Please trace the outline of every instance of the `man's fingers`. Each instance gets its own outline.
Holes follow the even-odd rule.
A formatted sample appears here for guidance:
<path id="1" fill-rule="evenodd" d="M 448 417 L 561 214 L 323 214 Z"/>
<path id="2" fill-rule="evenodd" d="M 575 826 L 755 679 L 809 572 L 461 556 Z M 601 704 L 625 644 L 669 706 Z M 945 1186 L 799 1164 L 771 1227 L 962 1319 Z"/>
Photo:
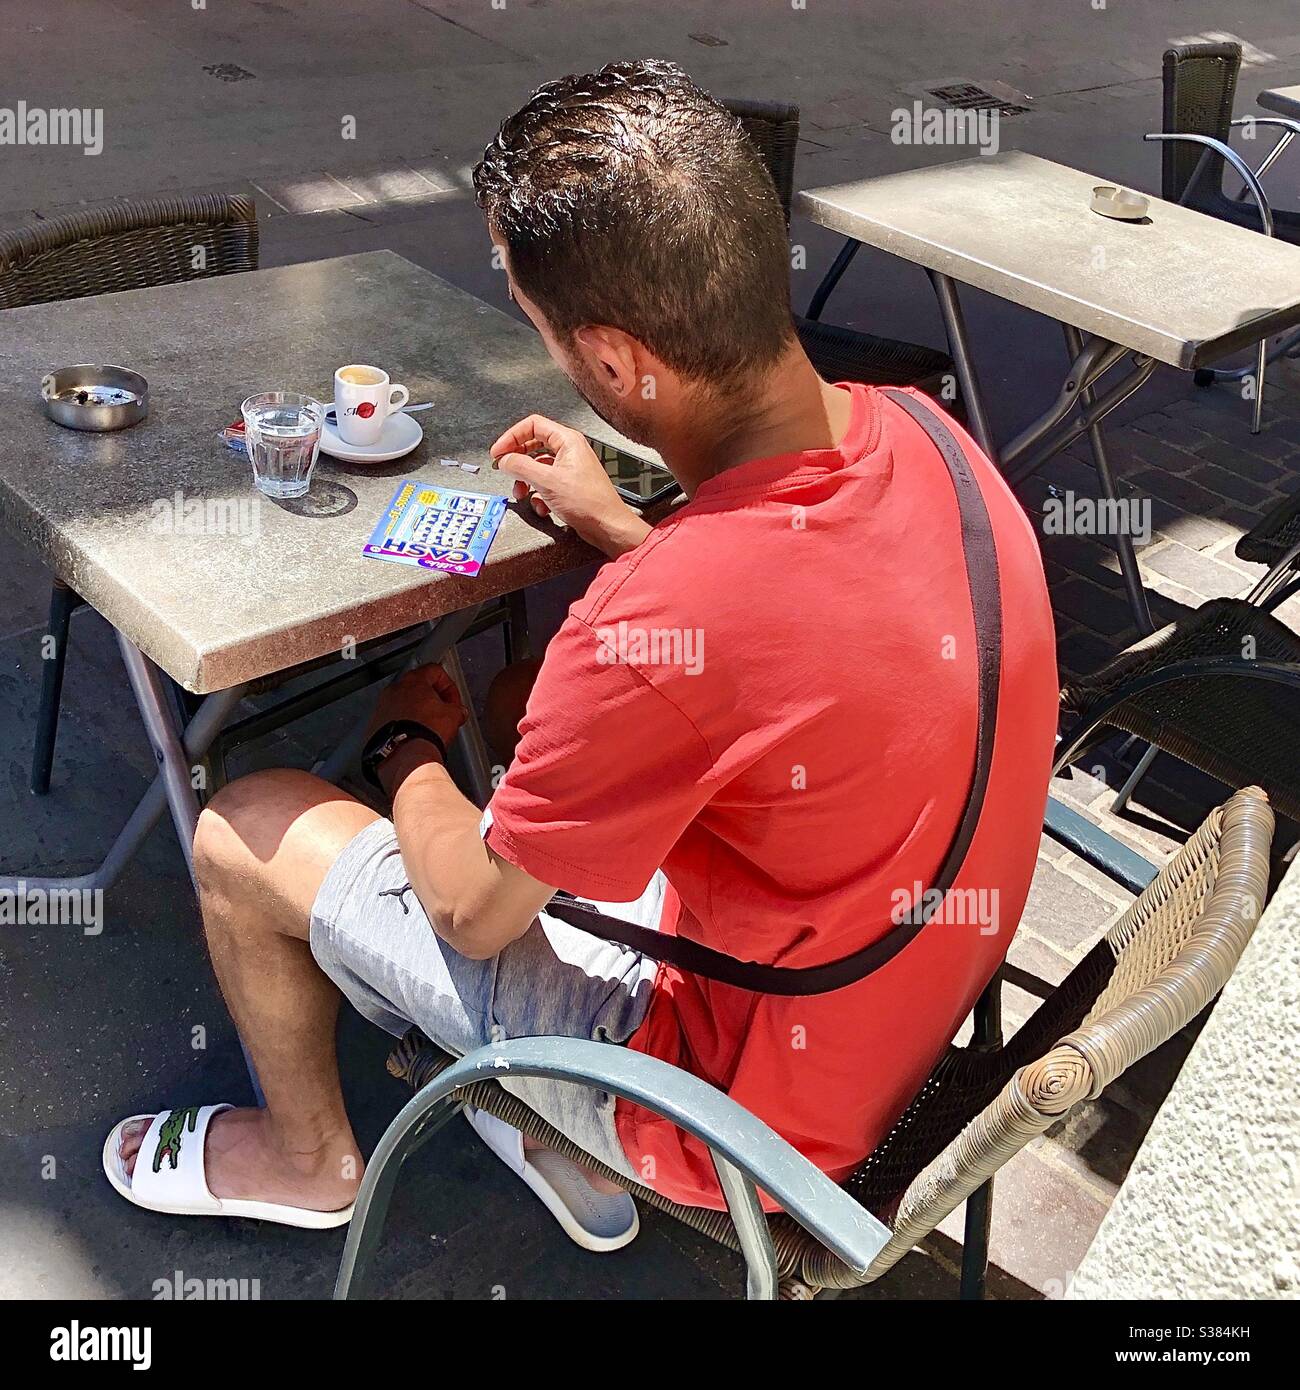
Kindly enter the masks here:
<path id="1" fill-rule="evenodd" d="M 566 444 L 572 441 L 577 432 L 546 417 L 534 414 L 519 422 L 503 433 L 489 449 L 494 459 L 505 453 L 525 453 L 538 442 L 555 453 Z"/>
<path id="2" fill-rule="evenodd" d="M 459 708 L 464 707 L 458 685 L 452 677 L 441 664 L 436 663 L 427 668 L 430 675 L 430 683 L 439 695 L 449 703 Z"/>
<path id="3" fill-rule="evenodd" d="M 439 663 L 431 663 L 414 669 L 403 678 L 432 690 L 447 702 L 458 706 L 462 703 L 458 686 L 454 680 Z"/>
<path id="4" fill-rule="evenodd" d="M 496 466 L 500 471 L 535 487 L 543 485 L 549 474 L 553 464 L 541 461 L 526 454 L 515 452 L 509 452 L 496 459 Z"/>
<path id="5" fill-rule="evenodd" d="M 538 516 L 544 518 L 550 516 L 551 510 L 545 501 L 539 495 L 533 495 L 531 502 L 533 509 Z"/>

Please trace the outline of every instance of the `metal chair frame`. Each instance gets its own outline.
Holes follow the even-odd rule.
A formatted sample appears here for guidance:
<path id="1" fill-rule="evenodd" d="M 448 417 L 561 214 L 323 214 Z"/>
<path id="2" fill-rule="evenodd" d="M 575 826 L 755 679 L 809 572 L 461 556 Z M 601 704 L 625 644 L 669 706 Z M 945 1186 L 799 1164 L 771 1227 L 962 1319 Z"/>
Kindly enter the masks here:
<path id="1" fill-rule="evenodd" d="M 1275 228 L 1273 213 L 1257 175 L 1229 145 L 1213 137 L 1189 133 L 1152 132 L 1143 137 L 1148 141 L 1181 142 L 1199 144 L 1205 148 L 1180 201 L 1186 205 L 1212 156 L 1216 154 L 1232 166 L 1240 176 L 1256 203 L 1264 236 L 1273 237 Z M 1258 434 L 1261 428 L 1266 366 L 1269 359 L 1267 338 L 1258 342 L 1254 367 L 1255 389 L 1251 433 Z M 1243 379 L 1251 373 L 1249 367 L 1235 371 L 1212 369 L 1213 379 Z M 1283 349 L 1279 348 L 1275 355 L 1282 355 Z"/>
<path id="2" fill-rule="evenodd" d="M 400 1168 L 407 1158 L 437 1133 L 464 1106 L 456 1092 L 489 1077 L 542 1077 L 597 1087 L 669 1118 L 708 1147 L 746 1263 L 748 1299 L 776 1300 L 779 1284 L 775 1252 L 756 1190 L 760 1188 L 855 1271 L 863 1274 L 889 1239 L 889 1229 L 751 1113 L 708 1084 L 658 1059 L 594 1041 L 550 1036 L 517 1039 L 480 1048 L 449 1066 L 407 1103 L 388 1127 L 367 1167 L 344 1248 L 335 1293 L 336 1300 L 353 1297 L 376 1246 Z"/>
<path id="3" fill-rule="evenodd" d="M 1300 591 L 1300 542 L 1281 556 L 1242 600 L 1270 613 L 1293 594 Z M 1112 813 L 1122 814 L 1160 750 L 1157 745 L 1149 743 L 1120 788 L 1111 806 Z M 1234 665 L 1233 672 L 1212 672 L 1207 674 L 1245 674 L 1258 668 L 1260 663 L 1243 661 Z M 1081 749 L 1067 756 L 1063 754 L 1058 760 L 1053 776 L 1085 750 Z M 1136 682 L 1124 690 L 1125 697 L 1152 687 Z M 1116 706 L 1108 702 L 1108 709 Z M 1073 732 L 1070 740 L 1076 741 Z"/>
<path id="4" fill-rule="evenodd" d="M 1180 192 L 1170 185 L 1176 176 L 1173 166 L 1166 162 L 1164 174 L 1164 195 L 1191 207 L 1210 201 L 1203 209 L 1209 215 L 1233 217 L 1232 206 L 1252 197 L 1267 236 L 1277 235 L 1276 220 L 1263 191 L 1262 180 L 1300 132 L 1300 122 L 1286 117 L 1267 115 L 1232 118 L 1231 110 L 1241 58 L 1240 44 L 1222 43 L 1168 49 L 1165 54 L 1164 131 L 1145 138 L 1201 143 L 1205 147 Z M 1168 130 L 1170 120 L 1176 120 L 1174 85 L 1178 66 L 1182 61 L 1203 62 L 1208 60 L 1224 64 L 1225 80 L 1213 133 Z M 1255 394 L 1251 433 L 1260 433 L 1266 365 L 1283 357 L 1300 355 L 1300 329 L 1285 336 L 1270 350 L 1266 340 L 1259 345 L 1255 362 L 1239 368 L 1199 368 L 1193 375 L 1198 385 L 1254 378 Z M 1259 126 L 1280 130 L 1279 138 L 1253 171 L 1226 143 L 1231 130 Z M 1222 190 L 1222 164 L 1213 189 L 1206 185 L 1216 155 L 1242 179 L 1241 187 L 1230 199 Z M 1288 218 L 1285 235 L 1290 240 L 1300 239 L 1294 214 L 1282 214 Z"/>
<path id="5" fill-rule="evenodd" d="M 890 1229 L 744 1108 L 700 1079 L 648 1056 L 586 1040 L 546 1037 L 490 1044 L 435 1072 L 394 1119 L 376 1149 L 364 1178 L 341 1262 L 335 1298 L 355 1298 L 379 1239 L 401 1165 L 462 1107 L 462 1092 L 490 1078 L 541 1076 L 599 1087 L 670 1119 L 705 1145 L 714 1160 L 726 1214 L 665 1205 L 678 1218 L 710 1217 L 700 1228 L 739 1250 L 745 1262 L 748 1297 L 811 1296 L 810 1286 L 850 1287 L 880 1277 L 957 1205 L 966 1202 L 961 1293 L 966 1299 L 983 1296 L 993 1173 L 1032 1138 L 1108 1083 L 1197 1014 L 1226 981 L 1264 905 L 1273 819 L 1265 797 L 1250 788 L 1216 810 L 1154 880 L 1140 873 L 1142 895 L 1094 950 L 1113 953 L 1112 969 L 1098 976 L 1086 972 L 1087 990 L 1029 1038 L 1030 1065 L 1020 1065 L 992 1103 L 983 1103 L 951 1142 L 911 1181 Z M 996 978 L 982 1001 L 970 1052 L 1001 1047 Z M 782 1226 L 783 1264 L 756 1195 L 760 1187 L 796 1224 Z M 1061 1017 L 1082 1018 L 1060 1037 Z M 790 1232 L 802 1228 L 804 1245 L 792 1248 Z M 553 1131 L 549 1141 L 580 1149 Z M 1059 1038 L 1039 1054 L 1041 1037 Z M 524 1102 L 501 1098 L 530 1115 Z M 1053 828 L 1069 836 L 1069 819 Z"/>

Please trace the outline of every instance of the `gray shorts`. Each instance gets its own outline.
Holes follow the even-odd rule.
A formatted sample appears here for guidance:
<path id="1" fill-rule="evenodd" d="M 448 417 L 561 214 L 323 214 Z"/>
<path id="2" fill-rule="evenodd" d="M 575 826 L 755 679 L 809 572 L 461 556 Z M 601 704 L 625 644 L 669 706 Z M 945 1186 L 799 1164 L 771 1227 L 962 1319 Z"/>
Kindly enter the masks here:
<path id="1" fill-rule="evenodd" d="M 657 965 L 651 958 L 596 937 L 542 913 L 526 933 L 491 960 L 466 959 L 436 935 L 408 882 L 392 822 L 380 819 L 350 841 L 328 871 L 312 909 L 309 944 L 317 962 L 363 1016 L 398 1037 L 414 1022 L 433 1042 L 458 1057 L 490 1042 L 525 1036 L 558 1035 L 622 1044 L 639 1028 L 649 1006 Z M 537 1078 L 509 1079 L 501 1083 L 587 1152 L 622 1173 L 635 1177 L 614 1129 L 614 1097 L 591 1088 Z M 640 899 L 632 903 L 598 905 L 608 914 L 653 928 L 658 925 L 666 881 L 658 873 Z"/>

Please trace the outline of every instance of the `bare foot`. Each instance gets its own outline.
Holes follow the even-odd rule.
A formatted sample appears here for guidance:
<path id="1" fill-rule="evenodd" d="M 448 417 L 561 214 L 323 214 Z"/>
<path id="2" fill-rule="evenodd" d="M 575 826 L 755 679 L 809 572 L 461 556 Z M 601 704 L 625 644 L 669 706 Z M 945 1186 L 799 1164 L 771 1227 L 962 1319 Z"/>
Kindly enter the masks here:
<path id="1" fill-rule="evenodd" d="M 608 1195 L 615 1195 L 626 1192 L 626 1188 L 606 1178 L 586 1165 L 577 1163 L 594 1191 Z M 525 1153 L 546 1150 L 546 1146 L 524 1134 L 523 1141 Z"/>
<path id="2" fill-rule="evenodd" d="M 218 1198 L 260 1200 L 316 1211 L 339 1211 L 355 1200 L 364 1167 L 351 1132 L 332 1136 L 312 1151 L 290 1151 L 284 1146 L 267 1111 L 253 1107 L 223 1111 L 212 1118 L 207 1131 L 205 1147 L 205 1178 L 210 1191 Z M 125 1171 L 130 1175 L 150 1121 L 145 1119 L 124 1129 L 120 1150 Z"/>

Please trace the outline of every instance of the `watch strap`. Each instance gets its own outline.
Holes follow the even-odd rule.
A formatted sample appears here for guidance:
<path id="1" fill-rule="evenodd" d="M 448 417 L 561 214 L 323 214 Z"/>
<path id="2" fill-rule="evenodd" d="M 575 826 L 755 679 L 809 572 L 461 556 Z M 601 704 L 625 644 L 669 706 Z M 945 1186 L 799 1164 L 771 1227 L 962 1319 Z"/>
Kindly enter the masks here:
<path id="1" fill-rule="evenodd" d="M 361 757 L 361 769 L 364 777 L 378 790 L 384 790 L 378 778 L 378 770 L 391 754 L 404 743 L 419 739 L 432 744 L 445 763 L 448 756 L 447 746 L 439 734 L 425 725 L 413 719 L 389 720 L 377 729 L 367 742 Z"/>

